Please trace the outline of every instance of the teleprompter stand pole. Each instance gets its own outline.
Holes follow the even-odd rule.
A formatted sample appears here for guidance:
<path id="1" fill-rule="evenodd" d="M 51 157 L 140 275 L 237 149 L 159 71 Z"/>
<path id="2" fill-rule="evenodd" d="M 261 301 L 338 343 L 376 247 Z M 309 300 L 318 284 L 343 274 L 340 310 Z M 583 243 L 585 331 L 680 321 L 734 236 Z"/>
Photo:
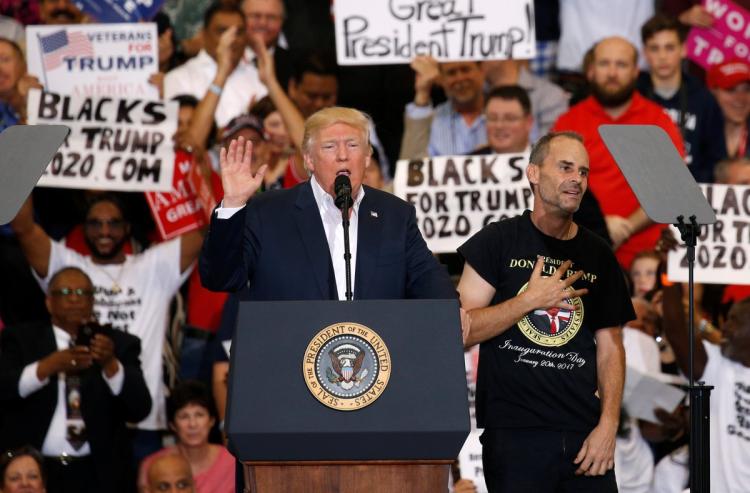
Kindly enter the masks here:
<path id="1" fill-rule="evenodd" d="M 689 303 L 688 320 L 689 342 L 689 379 L 690 417 L 690 478 L 691 493 L 710 493 L 710 462 L 709 458 L 710 446 L 709 442 L 710 394 L 713 387 L 705 385 L 701 382 L 696 383 L 694 377 L 695 328 L 694 323 L 694 274 L 695 252 L 699 230 L 695 215 L 690 215 L 690 222 L 686 223 L 683 215 L 679 215 L 675 226 L 679 229 L 681 236 L 687 247 Z"/>

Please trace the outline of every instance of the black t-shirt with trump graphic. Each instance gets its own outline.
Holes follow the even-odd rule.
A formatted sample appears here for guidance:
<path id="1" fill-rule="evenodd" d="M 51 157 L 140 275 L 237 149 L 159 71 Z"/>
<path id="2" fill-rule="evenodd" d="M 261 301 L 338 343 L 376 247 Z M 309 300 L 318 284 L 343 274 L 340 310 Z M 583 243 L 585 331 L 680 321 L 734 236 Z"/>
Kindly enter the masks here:
<path id="1" fill-rule="evenodd" d="M 567 299 L 577 310 L 556 309 L 534 310 L 501 334 L 481 344 L 477 384 L 476 411 L 478 427 L 487 428 L 537 428 L 553 430 L 589 432 L 599 422 L 600 402 L 597 393 L 597 369 L 595 333 L 598 329 L 619 326 L 635 318 L 623 274 L 609 246 L 592 232 L 581 226 L 571 240 L 561 240 L 545 235 L 534 226 L 527 210 L 523 215 L 488 225 L 459 248 L 459 252 L 478 274 L 497 290 L 491 304 L 497 304 L 514 297 L 526 289 L 538 255 L 544 257 L 543 275 L 551 275 L 566 259 L 574 262 L 566 276 L 583 269 L 584 274 L 570 289 L 588 288 L 588 295 Z"/>

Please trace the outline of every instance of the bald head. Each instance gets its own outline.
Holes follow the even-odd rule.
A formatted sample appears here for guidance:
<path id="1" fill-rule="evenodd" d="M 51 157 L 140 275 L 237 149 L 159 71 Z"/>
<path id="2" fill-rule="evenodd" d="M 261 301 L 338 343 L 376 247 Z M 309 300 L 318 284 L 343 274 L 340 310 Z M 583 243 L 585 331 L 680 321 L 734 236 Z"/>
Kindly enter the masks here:
<path id="1" fill-rule="evenodd" d="M 638 75 L 637 56 L 637 50 L 629 41 L 619 37 L 610 37 L 602 40 L 594 46 L 591 63 L 587 69 L 586 75 L 591 85 L 593 97 L 607 110 L 617 111 L 628 105 L 634 92 Z"/>
<path id="2" fill-rule="evenodd" d="M 180 454 L 175 453 L 163 455 L 154 460 L 148 469 L 147 475 L 148 481 L 148 493 L 162 493 L 166 492 L 173 493 L 195 493 L 195 488 L 190 465 L 186 459 Z"/>
<path id="3" fill-rule="evenodd" d="M 616 53 L 621 54 L 630 59 L 633 65 L 637 65 L 638 57 L 638 50 L 632 43 L 623 37 L 614 36 L 600 40 L 594 47 L 593 55 L 594 57 L 594 62 L 596 62 L 597 58 L 604 56 L 611 56 L 612 53 Z"/>

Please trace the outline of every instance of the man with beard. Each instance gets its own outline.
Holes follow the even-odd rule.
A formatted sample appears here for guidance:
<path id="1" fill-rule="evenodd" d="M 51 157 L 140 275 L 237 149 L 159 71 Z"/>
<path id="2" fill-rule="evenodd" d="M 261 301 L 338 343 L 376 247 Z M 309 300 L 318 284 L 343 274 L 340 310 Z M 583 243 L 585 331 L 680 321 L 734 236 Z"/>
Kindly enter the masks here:
<path id="1" fill-rule="evenodd" d="M 593 57 L 587 75 L 593 94 L 573 107 L 558 120 L 554 127 L 555 131 L 571 130 L 582 134 L 591 164 L 589 180 L 591 190 L 599 202 L 605 217 L 608 231 L 616 251 L 617 258 L 623 267 L 628 268 L 635 254 L 643 250 L 653 248 L 658 239 L 661 228 L 653 224 L 640 206 L 635 196 L 598 133 L 599 126 L 605 124 L 650 124 L 659 126 L 667 132 L 679 152 L 683 154 L 682 139 L 677 128 L 659 105 L 648 100 L 635 91 L 638 72 L 636 47 L 621 37 L 609 37 L 597 43 L 593 49 Z"/>
<path id="2" fill-rule="evenodd" d="M 421 158 L 427 156 L 461 155 L 470 153 L 476 149 L 487 144 L 483 94 L 484 74 L 480 62 L 467 61 L 440 63 L 430 56 L 417 56 L 410 65 L 415 70 L 415 96 L 413 101 L 406 106 L 404 121 L 405 125 L 400 154 L 401 159 Z M 433 86 L 440 83 L 448 100 L 436 107 L 432 107 L 431 94 Z M 424 148 L 424 141 L 428 141 L 427 149 Z"/>
<path id="3" fill-rule="evenodd" d="M 66 266 L 79 267 L 92 279 L 94 287 L 94 314 L 101 323 L 112 324 L 115 328 L 141 338 L 143 371 L 153 403 L 150 413 L 145 419 L 137 424 L 138 432 L 135 437 L 135 458 L 147 455 L 161 448 L 161 430 L 167 429 L 164 387 L 162 380 L 162 352 L 169 313 L 169 302 L 187 277 L 200 249 L 203 233 L 196 231 L 184 234 L 179 238 L 156 245 L 137 255 L 126 255 L 122 249 L 130 234 L 130 225 L 124 216 L 123 209 L 117 197 L 103 193 L 92 200 L 85 217 L 84 228 L 85 240 L 91 251 L 91 256 L 83 256 L 55 241 L 33 220 L 33 201 L 29 198 L 11 223 L 22 249 L 42 288 L 48 289 L 51 274 Z"/>
<path id="4" fill-rule="evenodd" d="M 615 442 L 624 380 L 624 355 L 621 325 L 635 317 L 622 273 L 608 244 L 572 219 L 587 188 L 589 161 L 581 136 L 570 131 L 544 135 L 532 149 L 526 175 L 534 193 L 533 209 L 520 216 L 489 224 L 458 249 L 466 262 L 458 287 L 461 304 L 471 315 L 471 331 L 464 345 L 480 344 L 476 405 L 477 426 L 485 430 L 482 436 L 484 476 L 490 493 L 571 491 L 604 493 L 617 491 L 613 470 Z"/>
<path id="5" fill-rule="evenodd" d="M 77 24 L 83 22 L 84 18 L 83 14 L 75 5 L 72 0 L 40 0 L 40 18 L 43 24 L 51 25 Z"/>

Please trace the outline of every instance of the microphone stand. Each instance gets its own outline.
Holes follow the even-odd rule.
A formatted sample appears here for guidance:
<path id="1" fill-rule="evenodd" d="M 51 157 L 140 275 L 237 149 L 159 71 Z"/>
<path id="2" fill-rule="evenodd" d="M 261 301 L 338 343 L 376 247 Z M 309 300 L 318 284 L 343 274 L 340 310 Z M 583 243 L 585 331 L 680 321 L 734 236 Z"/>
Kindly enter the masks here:
<path id="1" fill-rule="evenodd" d="M 350 220 L 349 219 L 349 209 L 352 204 L 351 195 L 346 195 L 345 199 L 341 201 L 341 205 L 342 221 L 344 237 L 344 251 L 346 286 L 346 301 L 353 301 L 353 295 L 351 285 L 351 257 L 349 233 Z"/>

